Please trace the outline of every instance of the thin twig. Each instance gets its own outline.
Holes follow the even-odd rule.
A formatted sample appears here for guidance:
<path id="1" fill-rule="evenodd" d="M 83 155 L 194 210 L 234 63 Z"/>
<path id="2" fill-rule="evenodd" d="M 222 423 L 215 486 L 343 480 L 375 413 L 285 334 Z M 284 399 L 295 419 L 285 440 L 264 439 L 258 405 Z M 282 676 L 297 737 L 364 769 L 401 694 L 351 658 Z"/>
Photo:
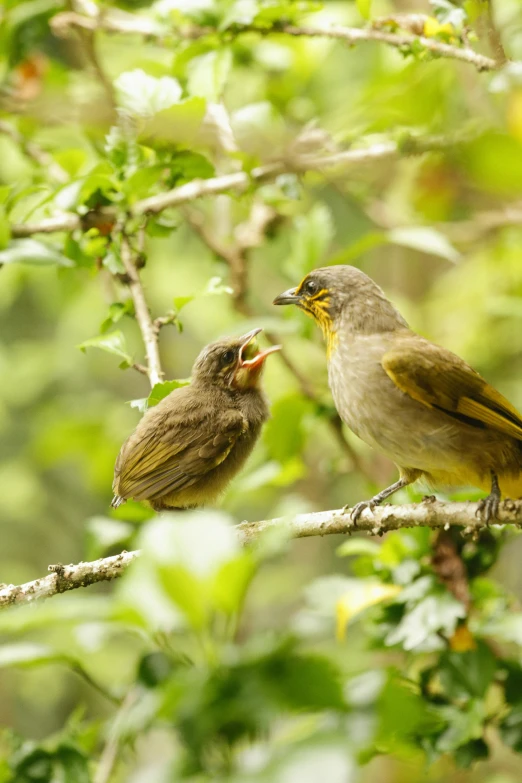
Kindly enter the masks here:
<path id="1" fill-rule="evenodd" d="M 124 726 L 129 712 L 135 703 L 138 697 L 138 691 L 136 687 L 129 691 L 115 716 L 109 731 L 107 741 L 102 751 L 94 777 L 93 783 L 108 783 L 111 779 L 112 774 L 117 763 L 122 739 L 122 729 Z"/>
<path id="2" fill-rule="evenodd" d="M 500 68 L 503 66 L 509 61 L 505 51 L 500 33 L 497 27 L 491 0 L 486 0 L 486 6 L 485 16 L 488 36 L 491 49 Z"/>
<path id="3" fill-rule="evenodd" d="M 68 181 L 68 176 L 64 169 L 55 162 L 50 154 L 33 142 L 26 139 L 15 127 L 0 119 L 0 133 L 9 137 L 19 146 L 23 153 L 37 164 L 46 170 L 47 175 L 56 182 L 62 184 Z"/>
<path id="4" fill-rule="evenodd" d="M 479 504 L 470 502 L 445 503 L 429 498 L 423 502 L 415 504 L 378 506 L 372 511 L 365 509 L 354 526 L 349 509 L 345 512 L 341 509 L 304 514 L 289 518 L 279 518 L 238 524 L 236 528 L 241 544 L 245 545 L 253 542 L 267 529 L 278 527 L 285 528 L 293 539 L 336 534 L 341 535 L 357 533 L 380 536 L 391 531 L 405 528 L 424 527 L 435 529 L 463 528 L 463 534 L 474 537 L 494 524 L 522 526 L 522 501 L 505 500 L 500 506 L 497 521 L 490 523 L 484 522 L 479 515 Z M 60 566 L 60 572 L 18 586 L 10 585 L 0 589 L 0 608 L 16 605 L 27 604 L 70 590 L 119 577 L 139 555 L 140 551 L 134 551 L 75 565 Z"/>
<path id="5" fill-rule="evenodd" d="M 257 33 L 263 36 L 279 34 L 301 37 L 322 37 L 340 39 L 352 45 L 368 42 L 381 42 L 404 51 L 420 45 L 436 56 L 458 60 L 472 65 L 480 71 L 499 69 L 503 63 L 476 52 L 468 46 L 461 47 L 445 43 L 437 39 L 406 33 L 394 33 L 372 28 L 363 29 L 338 26 L 328 28 L 288 25 L 277 21 L 271 26 L 266 26 L 251 24 L 233 26 L 226 32 L 230 35 L 241 35 L 247 33 Z M 107 13 L 95 19 L 72 13 L 61 13 L 52 19 L 53 28 L 59 28 L 64 35 L 68 27 L 78 27 L 91 30 L 102 28 L 109 32 L 125 34 L 141 34 L 148 37 L 164 38 L 170 35 L 179 38 L 193 39 L 216 34 L 216 30 L 211 27 L 185 26 L 174 28 L 156 24 L 143 17 L 119 16 Z"/>
<path id="6" fill-rule="evenodd" d="M 121 237 L 121 257 L 128 280 L 128 285 L 134 305 L 135 314 L 143 339 L 147 361 L 145 370 L 150 382 L 151 387 L 163 380 L 164 374 L 161 367 L 158 340 L 158 332 L 154 324 L 146 299 L 140 275 L 133 258 L 132 251 L 127 237 L 122 232 Z M 142 372 L 140 365 L 135 368 Z"/>

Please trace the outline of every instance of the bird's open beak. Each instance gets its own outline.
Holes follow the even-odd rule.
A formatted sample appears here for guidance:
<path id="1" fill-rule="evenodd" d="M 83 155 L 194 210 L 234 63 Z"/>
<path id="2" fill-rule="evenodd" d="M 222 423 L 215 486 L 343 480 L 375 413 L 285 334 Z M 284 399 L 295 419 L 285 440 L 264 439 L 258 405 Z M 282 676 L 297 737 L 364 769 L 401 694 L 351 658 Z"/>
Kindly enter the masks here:
<path id="1" fill-rule="evenodd" d="M 258 328 L 240 338 L 242 341 L 241 349 L 237 365 L 233 375 L 232 384 L 233 386 L 242 390 L 255 387 L 260 377 L 264 362 L 269 355 L 280 350 L 282 346 L 278 345 L 272 346 L 262 351 L 259 351 L 257 345 L 252 343 L 257 334 L 263 330 Z"/>
<path id="2" fill-rule="evenodd" d="M 282 346 L 278 345 L 272 346 L 262 351 L 258 351 L 257 346 L 252 345 L 253 340 L 262 330 L 262 328 L 256 328 L 242 337 L 243 342 L 241 346 L 239 366 L 250 371 L 260 368 L 268 355 L 280 350 Z"/>
<path id="3" fill-rule="evenodd" d="M 276 297 L 273 302 L 274 305 L 282 305 L 297 304 L 301 301 L 301 297 L 296 294 L 296 288 L 291 288 Z"/>

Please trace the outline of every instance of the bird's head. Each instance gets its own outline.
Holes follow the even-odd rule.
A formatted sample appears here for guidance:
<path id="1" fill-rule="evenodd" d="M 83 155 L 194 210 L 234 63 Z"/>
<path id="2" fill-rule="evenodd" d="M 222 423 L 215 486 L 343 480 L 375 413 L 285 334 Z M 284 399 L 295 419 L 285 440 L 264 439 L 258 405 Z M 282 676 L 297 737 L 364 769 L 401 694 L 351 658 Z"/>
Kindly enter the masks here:
<path id="1" fill-rule="evenodd" d="M 262 329 L 257 328 L 240 337 L 225 338 L 210 344 L 202 351 L 196 360 L 192 372 L 192 383 L 198 383 L 211 384 L 223 388 L 243 391 L 256 387 L 259 381 L 266 357 L 282 348 L 278 345 L 272 346 L 262 351 L 258 348 L 255 338 Z"/>
<path id="2" fill-rule="evenodd" d="M 313 318 L 321 328 L 327 341 L 329 352 L 334 348 L 339 327 L 353 332 L 367 334 L 393 330 L 407 327 L 406 322 L 389 301 L 377 284 L 357 268 L 345 264 L 316 269 L 310 272 L 296 288 L 291 288 L 277 296 L 274 301 L 274 305 L 285 305 L 294 304 Z"/>

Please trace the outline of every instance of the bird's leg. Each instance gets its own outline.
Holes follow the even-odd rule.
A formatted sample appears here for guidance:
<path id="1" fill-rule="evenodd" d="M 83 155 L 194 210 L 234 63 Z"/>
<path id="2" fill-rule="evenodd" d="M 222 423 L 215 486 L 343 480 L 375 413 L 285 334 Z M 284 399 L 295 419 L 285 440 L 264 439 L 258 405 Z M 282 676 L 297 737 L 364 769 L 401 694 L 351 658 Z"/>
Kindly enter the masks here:
<path id="1" fill-rule="evenodd" d="M 491 492 L 487 497 L 480 501 L 476 514 L 481 517 L 484 522 L 488 523 L 497 518 L 501 497 L 501 495 L 497 475 L 491 470 Z"/>
<path id="2" fill-rule="evenodd" d="M 356 524 L 358 519 L 363 511 L 366 509 L 372 510 L 381 503 L 397 491 L 412 483 L 410 479 L 401 478 L 385 489 L 384 489 L 369 500 L 357 503 L 353 508 L 351 512 L 351 518 L 353 523 Z M 350 507 L 347 506 L 343 509 L 344 513 L 348 511 Z"/>

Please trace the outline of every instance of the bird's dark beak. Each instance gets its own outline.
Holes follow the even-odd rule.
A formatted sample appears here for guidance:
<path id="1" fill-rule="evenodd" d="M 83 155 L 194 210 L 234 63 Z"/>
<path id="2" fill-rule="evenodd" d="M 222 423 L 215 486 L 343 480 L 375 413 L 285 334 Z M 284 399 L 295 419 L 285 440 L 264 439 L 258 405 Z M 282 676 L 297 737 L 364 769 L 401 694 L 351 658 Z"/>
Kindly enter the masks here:
<path id="1" fill-rule="evenodd" d="M 291 288 L 276 297 L 273 302 L 274 305 L 282 305 L 297 304 L 301 301 L 301 297 L 296 294 L 296 288 Z"/>
<path id="2" fill-rule="evenodd" d="M 258 327 L 238 338 L 238 341 L 241 341 L 241 351 L 243 351 L 254 339 L 262 330 L 262 328 Z"/>

